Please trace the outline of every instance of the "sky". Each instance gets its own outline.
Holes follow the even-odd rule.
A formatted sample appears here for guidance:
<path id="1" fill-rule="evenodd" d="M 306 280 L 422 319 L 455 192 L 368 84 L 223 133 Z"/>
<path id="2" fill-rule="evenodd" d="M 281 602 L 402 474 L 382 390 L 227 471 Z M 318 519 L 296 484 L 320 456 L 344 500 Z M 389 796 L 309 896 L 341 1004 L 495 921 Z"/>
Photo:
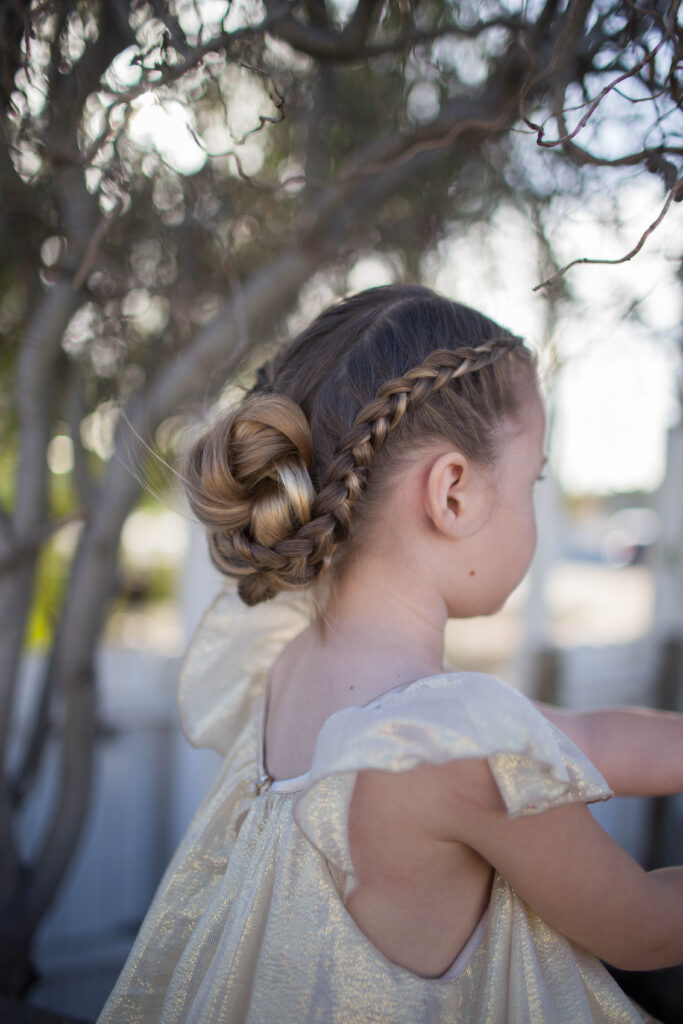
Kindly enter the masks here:
<path id="1" fill-rule="evenodd" d="M 675 276 L 680 249 L 681 212 L 676 208 L 633 261 L 615 266 L 582 264 L 568 271 L 567 279 L 577 301 L 560 310 L 549 336 L 559 365 L 547 382 L 553 408 L 550 465 L 565 490 L 577 494 L 656 489 L 664 477 L 667 430 L 679 417 L 677 386 L 680 372 L 681 292 Z M 525 337 L 529 344 L 542 350 L 549 340 L 543 291 L 532 291 L 541 279 L 528 225 L 520 213 L 502 209 L 492 223 L 476 230 L 473 237 L 455 239 L 430 261 L 430 278 L 437 288 L 462 301 L 470 303 Z M 573 219 L 565 218 L 554 242 L 563 262 L 581 256 L 619 257 L 628 251 L 660 210 L 662 200 L 658 190 L 645 181 L 635 196 L 631 191 L 622 201 L 635 211 L 619 231 L 601 229 L 597 211 L 584 210 Z"/>

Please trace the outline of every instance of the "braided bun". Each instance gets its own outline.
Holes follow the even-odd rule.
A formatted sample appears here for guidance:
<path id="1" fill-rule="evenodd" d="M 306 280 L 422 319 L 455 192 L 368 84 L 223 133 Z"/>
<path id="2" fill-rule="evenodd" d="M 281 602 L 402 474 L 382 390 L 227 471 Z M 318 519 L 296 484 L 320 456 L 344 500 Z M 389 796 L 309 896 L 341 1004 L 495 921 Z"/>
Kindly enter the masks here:
<path id="1" fill-rule="evenodd" d="M 416 286 L 391 286 L 362 292 L 325 311 L 312 325 L 259 371 L 253 391 L 199 439 L 188 454 L 185 472 L 190 505 L 208 532 L 210 554 L 215 565 L 225 574 L 237 576 L 240 596 L 250 606 L 274 596 L 279 590 L 303 588 L 324 575 L 330 566 L 340 570 L 353 542 L 360 540 L 394 481 L 401 462 L 425 446 L 451 442 L 476 463 L 493 462 L 501 421 L 517 415 L 524 402 L 524 387 L 536 381 L 533 356 L 517 337 L 475 311 Z"/>
<path id="2" fill-rule="evenodd" d="M 312 456 L 311 430 L 301 408 L 284 395 L 257 395 L 249 396 L 239 407 L 228 412 L 196 441 L 188 455 L 185 473 L 189 501 L 195 516 L 207 527 L 212 561 L 221 572 L 242 576 L 238 590 L 246 603 L 252 604 L 271 596 L 284 587 L 294 587 L 310 581 L 310 574 L 301 568 L 300 560 L 277 557 L 272 549 L 278 542 L 289 536 L 310 519 L 311 507 L 315 494 L 309 473 Z"/>

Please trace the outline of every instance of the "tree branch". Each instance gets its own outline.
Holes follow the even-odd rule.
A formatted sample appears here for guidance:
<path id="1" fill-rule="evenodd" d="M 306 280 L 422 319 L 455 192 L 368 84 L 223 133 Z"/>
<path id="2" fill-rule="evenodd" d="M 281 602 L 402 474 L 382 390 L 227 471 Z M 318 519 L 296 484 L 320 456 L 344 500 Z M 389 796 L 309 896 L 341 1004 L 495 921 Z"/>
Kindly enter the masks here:
<path id="1" fill-rule="evenodd" d="M 180 406 L 199 397 L 215 397 L 253 343 L 254 335 L 279 318 L 291 305 L 300 287 L 319 264 L 319 254 L 288 249 L 240 290 L 219 317 L 200 332 L 194 344 L 175 362 L 164 369 L 145 395 L 138 396 L 120 420 L 116 431 L 114 456 L 110 459 L 102 489 L 81 537 L 75 558 L 80 571 L 72 576 L 61 612 L 44 688 L 49 693 L 58 678 L 66 716 L 61 741 L 62 756 L 56 800 L 39 854 L 22 891 L 21 902 L 24 928 L 30 931 L 38 922 L 67 867 L 87 803 L 93 736 L 94 696 L 93 656 L 104 613 L 114 586 L 118 541 L 123 522 L 139 495 L 141 465 L 159 424 Z M 250 330 L 243 331 L 244 317 Z"/>
<path id="2" fill-rule="evenodd" d="M 680 0 L 676 0 L 672 6 L 671 16 L 674 20 L 669 19 L 666 32 L 654 48 L 646 53 L 644 57 L 631 68 L 608 83 L 588 105 L 588 109 L 571 132 L 566 131 L 565 111 L 562 110 L 561 122 L 562 126 L 561 133 L 555 140 L 545 140 L 545 128 L 525 118 L 525 122 L 537 135 L 536 143 L 540 147 L 549 148 L 561 146 L 575 138 L 578 133 L 584 128 L 605 97 L 624 81 L 636 75 L 640 70 L 653 61 L 660 50 L 672 37 L 677 9 L 680 5 Z M 572 52 L 570 47 L 567 52 Z"/>
<path id="3" fill-rule="evenodd" d="M 358 59 L 359 53 L 363 51 L 379 5 L 378 0 L 358 0 L 356 10 L 346 27 L 340 31 L 320 23 L 319 19 L 308 24 L 301 23 L 290 11 L 279 20 L 278 35 L 296 49 L 320 60 L 329 60 Z M 278 6 L 271 0 L 266 0 L 266 9 L 273 14 Z"/>
<path id="4" fill-rule="evenodd" d="M 517 110 L 517 96 L 511 98 L 498 115 L 490 118 L 485 116 L 460 119 L 441 134 L 435 130 L 436 125 L 432 125 L 423 133 L 417 132 L 405 147 L 393 157 L 367 164 L 341 176 L 339 180 L 350 181 L 360 177 L 367 177 L 390 172 L 403 166 L 420 154 L 440 150 L 453 145 L 462 135 L 470 132 L 482 135 L 495 134 L 510 126 Z M 397 149 L 399 143 L 396 136 Z"/>
<path id="5" fill-rule="evenodd" d="M 523 16 L 505 15 L 479 21 L 467 26 L 454 21 L 431 29 L 421 29 L 414 27 L 387 40 L 371 43 L 368 39 L 380 4 L 369 0 L 365 4 L 361 0 L 347 26 L 340 31 L 332 28 L 303 23 L 290 13 L 278 19 L 277 35 L 299 51 L 321 61 L 333 61 L 337 63 L 358 63 L 391 53 L 399 53 L 422 43 L 428 43 L 449 35 L 456 35 L 463 38 L 475 38 L 494 28 L 505 28 L 514 31 L 527 27 L 528 23 Z M 273 0 L 267 0 L 266 8 L 275 14 L 277 8 Z"/>
<path id="6" fill-rule="evenodd" d="M 74 463 L 74 484 L 84 511 L 88 510 L 96 499 L 98 488 L 88 468 L 88 457 L 81 438 L 80 427 L 86 412 L 83 396 L 81 369 L 76 359 L 70 359 L 68 364 L 65 406 L 65 414 L 73 447 Z"/>
<path id="7" fill-rule="evenodd" d="M 75 512 L 57 519 L 50 520 L 37 527 L 32 533 L 24 535 L 20 543 L 16 545 L 10 552 L 0 557 L 0 576 L 7 575 L 13 572 L 24 563 L 33 559 L 48 540 L 57 532 L 69 523 L 84 520 L 86 513 L 84 509 L 80 509 Z"/>
<path id="8" fill-rule="evenodd" d="M 101 244 L 106 234 L 112 225 L 120 216 L 123 209 L 124 202 L 122 197 L 118 197 L 111 212 L 101 219 L 92 233 L 86 247 L 80 264 L 73 278 L 72 286 L 75 291 L 80 291 L 91 269 L 96 258 Z"/>
<path id="9" fill-rule="evenodd" d="M 579 264 L 620 264 L 631 260 L 642 248 L 647 239 L 661 223 L 666 215 L 672 202 L 683 200 L 683 178 L 679 178 L 670 191 L 664 204 L 657 218 L 647 227 L 634 247 L 625 255 L 619 258 L 578 258 L 571 261 L 551 276 L 534 287 L 532 291 L 537 291 L 541 288 L 551 286 L 571 268 Z"/>

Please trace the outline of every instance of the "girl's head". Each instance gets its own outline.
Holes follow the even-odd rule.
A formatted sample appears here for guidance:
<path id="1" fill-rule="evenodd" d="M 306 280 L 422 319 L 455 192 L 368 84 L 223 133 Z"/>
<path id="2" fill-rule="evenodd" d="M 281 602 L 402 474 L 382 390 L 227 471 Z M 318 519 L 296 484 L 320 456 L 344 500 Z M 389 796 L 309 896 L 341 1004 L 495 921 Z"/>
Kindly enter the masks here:
<path id="1" fill-rule="evenodd" d="M 184 471 L 191 508 L 207 529 L 212 560 L 223 573 L 237 577 L 240 596 L 250 606 L 274 596 L 279 590 L 306 587 L 328 572 L 339 577 L 352 553 L 360 553 L 382 527 L 383 512 L 399 474 L 416 460 L 446 447 L 456 448 L 473 465 L 494 477 L 506 440 L 524 428 L 530 406 L 537 401 L 535 362 L 521 340 L 479 313 L 440 296 L 425 287 L 396 285 L 366 290 L 332 306 L 259 370 L 256 384 L 243 400 L 213 423 L 193 445 L 187 457 Z"/>

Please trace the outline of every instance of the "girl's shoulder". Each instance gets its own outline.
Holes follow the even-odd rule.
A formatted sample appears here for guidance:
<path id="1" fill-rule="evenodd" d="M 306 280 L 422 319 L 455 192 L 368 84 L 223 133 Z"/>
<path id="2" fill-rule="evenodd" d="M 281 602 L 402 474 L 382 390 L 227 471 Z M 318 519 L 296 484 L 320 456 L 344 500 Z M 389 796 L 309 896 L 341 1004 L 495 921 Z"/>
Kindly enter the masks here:
<path id="1" fill-rule="evenodd" d="M 558 805 L 607 799 L 614 794 L 593 764 L 569 738 L 545 718 L 530 700 L 494 676 L 473 672 L 453 672 L 422 679 L 381 696 L 366 706 L 347 708 L 331 716 L 320 731 L 310 771 L 294 805 L 295 820 L 312 843 L 353 880 L 347 832 L 351 799 L 360 772 L 376 776 L 379 786 L 401 788 L 407 801 L 415 792 L 429 795 L 430 779 L 446 791 L 454 786 L 466 794 L 469 786 L 479 786 L 481 801 L 495 799 L 510 818 L 541 812 Z"/>
<path id="2" fill-rule="evenodd" d="M 544 810 L 554 803 L 606 799 L 613 794 L 599 771 L 573 741 L 542 714 L 531 700 L 493 675 L 477 672 L 448 672 L 415 681 L 386 693 L 364 706 L 347 708 L 333 715 L 321 729 L 310 774 L 312 781 L 332 770 L 339 772 L 373 769 L 397 772 L 427 764 L 435 765 L 474 759 L 486 759 L 510 816 Z"/>

